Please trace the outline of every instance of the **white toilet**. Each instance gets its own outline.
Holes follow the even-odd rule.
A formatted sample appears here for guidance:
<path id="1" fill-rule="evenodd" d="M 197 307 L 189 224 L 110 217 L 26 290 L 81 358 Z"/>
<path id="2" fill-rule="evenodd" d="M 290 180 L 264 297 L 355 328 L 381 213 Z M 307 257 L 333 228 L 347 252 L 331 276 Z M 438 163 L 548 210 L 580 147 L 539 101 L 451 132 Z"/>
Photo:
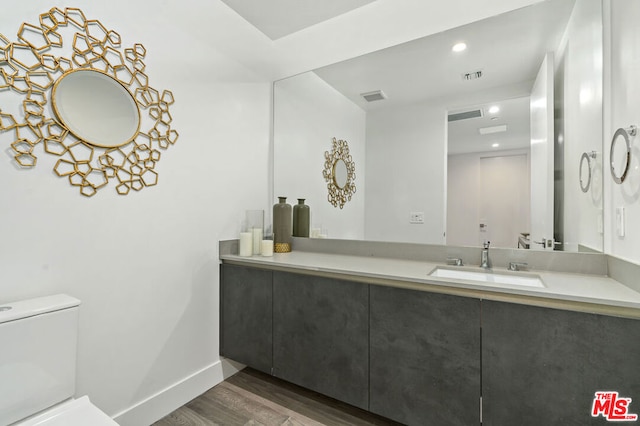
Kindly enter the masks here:
<path id="1" fill-rule="evenodd" d="M 117 426 L 116 422 L 92 404 L 87 396 L 75 399 L 76 361 L 79 300 L 65 295 L 56 295 L 0 305 L 0 425 L 25 426 L 88 426 Z"/>

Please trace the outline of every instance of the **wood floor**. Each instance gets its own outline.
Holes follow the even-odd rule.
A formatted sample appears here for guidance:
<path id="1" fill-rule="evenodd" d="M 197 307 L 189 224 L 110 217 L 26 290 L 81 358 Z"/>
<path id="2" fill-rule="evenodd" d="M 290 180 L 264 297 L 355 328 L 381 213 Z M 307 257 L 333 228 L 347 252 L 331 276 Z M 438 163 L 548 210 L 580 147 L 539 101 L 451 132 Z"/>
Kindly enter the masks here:
<path id="1" fill-rule="evenodd" d="M 254 370 L 246 368 L 157 422 L 152 426 L 207 426 L 211 425 L 226 426 L 302 426 L 334 425 L 338 426 L 355 425 L 359 426 L 376 425 L 399 425 L 399 424 L 311 391 L 307 390 Z"/>

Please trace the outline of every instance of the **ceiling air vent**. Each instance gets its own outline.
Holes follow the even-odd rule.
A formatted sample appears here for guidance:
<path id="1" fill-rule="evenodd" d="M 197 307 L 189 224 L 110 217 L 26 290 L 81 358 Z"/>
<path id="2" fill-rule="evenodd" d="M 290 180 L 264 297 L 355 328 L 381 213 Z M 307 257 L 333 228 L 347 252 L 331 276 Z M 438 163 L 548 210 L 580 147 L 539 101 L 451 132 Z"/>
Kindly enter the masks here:
<path id="1" fill-rule="evenodd" d="M 448 114 L 448 122 L 452 122 L 474 118 L 479 118 L 483 116 L 482 109 L 475 109 L 466 111 L 451 113 Z"/>
<path id="2" fill-rule="evenodd" d="M 387 98 L 385 94 L 380 90 L 376 90 L 378 91 L 374 91 L 360 94 L 367 102 L 372 102 L 386 99 Z"/>
<path id="3" fill-rule="evenodd" d="M 483 74 L 482 70 L 476 70 L 478 71 L 474 71 L 462 74 L 462 79 L 466 81 L 473 80 L 481 78 Z"/>

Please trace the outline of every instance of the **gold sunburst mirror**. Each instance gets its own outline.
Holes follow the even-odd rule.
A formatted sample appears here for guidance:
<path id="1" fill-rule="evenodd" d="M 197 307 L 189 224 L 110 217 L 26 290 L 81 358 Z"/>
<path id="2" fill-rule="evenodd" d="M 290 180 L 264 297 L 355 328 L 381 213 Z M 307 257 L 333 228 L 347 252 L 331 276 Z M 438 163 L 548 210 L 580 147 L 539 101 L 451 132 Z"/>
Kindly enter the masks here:
<path id="1" fill-rule="evenodd" d="M 91 196 L 114 180 L 117 193 L 123 195 L 157 184 L 158 176 L 154 169 L 161 156 L 161 152 L 177 141 L 179 133 L 171 127 L 172 117 L 169 110 L 175 99 L 169 89 L 160 92 L 149 85 L 144 60 L 147 51 L 141 43 L 122 49 L 120 34 L 106 28 L 97 20 L 87 19 L 82 11 L 76 8 L 53 8 L 39 16 L 38 24 L 23 23 L 17 33 L 17 41 L 11 41 L 0 33 L 0 133 L 13 132 L 11 146 L 16 164 L 27 169 L 37 164 L 36 147 L 43 144 L 45 153 L 59 157 L 53 169 L 58 176 L 65 177 L 85 196 Z"/>
<path id="2" fill-rule="evenodd" d="M 355 163 L 351 157 L 347 141 L 332 138 L 332 151 L 325 151 L 324 155 L 325 159 L 323 173 L 323 177 L 327 183 L 328 195 L 328 201 L 335 207 L 342 209 L 347 202 L 351 200 L 352 196 L 356 191 L 355 178 Z"/>

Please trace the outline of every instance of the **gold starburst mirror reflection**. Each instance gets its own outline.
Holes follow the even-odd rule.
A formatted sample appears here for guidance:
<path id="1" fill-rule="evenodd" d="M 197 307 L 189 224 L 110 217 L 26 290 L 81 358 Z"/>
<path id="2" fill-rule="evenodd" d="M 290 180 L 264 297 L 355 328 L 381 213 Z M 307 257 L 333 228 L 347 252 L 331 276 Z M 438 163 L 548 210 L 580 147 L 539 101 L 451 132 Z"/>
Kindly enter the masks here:
<path id="1" fill-rule="evenodd" d="M 36 166 L 36 146 L 42 145 L 45 153 L 59 157 L 53 168 L 57 176 L 64 177 L 85 196 L 92 196 L 113 180 L 118 194 L 124 195 L 157 184 L 158 176 L 154 169 L 161 156 L 161 152 L 177 141 L 179 133 L 171 127 L 172 119 L 169 109 L 174 102 L 173 94 L 168 90 L 160 92 L 149 85 L 144 62 L 147 50 L 140 43 L 122 50 L 120 34 L 106 28 L 99 21 L 87 19 L 82 11 L 76 8 L 54 8 L 40 15 L 38 24 L 23 23 L 17 32 L 17 41 L 11 41 L 0 33 L 0 134 L 11 132 L 13 156 L 19 166 L 27 168 Z"/>
<path id="2" fill-rule="evenodd" d="M 327 183 L 328 195 L 328 201 L 335 207 L 343 208 L 347 201 L 351 201 L 352 195 L 356 192 L 355 177 L 355 164 L 352 159 L 347 141 L 332 138 L 332 151 L 325 151 L 325 158 L 323 174 L 324 178 Z"/>

